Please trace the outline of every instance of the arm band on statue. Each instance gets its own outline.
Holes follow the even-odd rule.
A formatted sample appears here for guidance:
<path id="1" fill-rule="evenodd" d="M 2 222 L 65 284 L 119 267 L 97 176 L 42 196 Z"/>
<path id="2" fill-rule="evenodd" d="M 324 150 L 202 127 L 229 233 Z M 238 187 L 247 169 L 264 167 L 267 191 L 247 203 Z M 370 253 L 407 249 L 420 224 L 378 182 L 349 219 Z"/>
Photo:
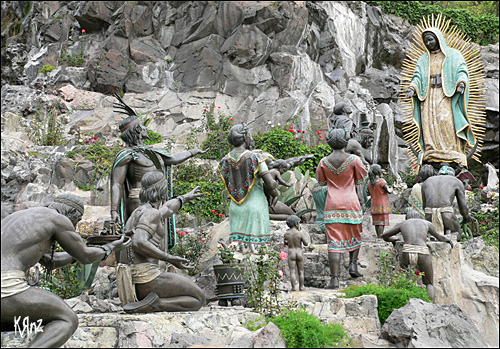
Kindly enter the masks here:
<path id="1" fill-rule="evenodd" d="M 150 236 L 151 237 L 155 235 L 155 229 L 150 226 L 147 224 L 143 222 L 141 222 L 137 224 L 136 229 L 141 229 L 146 231 Z"/>
<path id="2" fill-rule="evenodd" d="M 106 245 L 102 245 L 98 247 L 101 247 L 105 252 L 105 254 L 103 258 L 101 259 L 102 261 L 108 258 L 112 251 L 110 247 Z"/>

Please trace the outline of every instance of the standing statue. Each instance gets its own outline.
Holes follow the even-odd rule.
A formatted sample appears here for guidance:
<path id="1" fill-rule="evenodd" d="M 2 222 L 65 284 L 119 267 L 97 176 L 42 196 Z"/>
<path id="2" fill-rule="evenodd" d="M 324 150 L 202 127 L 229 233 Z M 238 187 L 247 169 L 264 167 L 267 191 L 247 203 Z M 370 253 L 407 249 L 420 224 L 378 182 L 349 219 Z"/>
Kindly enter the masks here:
<path id="1" fill-rule="evenodd" d="M 401 89 L 404 95 L 403 104 L 408 110 L 405 122 L 405 137 L 413 153 L 411 157 L 417 172 L 423 163 L 435 163 L 448 162 L 454 168 L 460 166 L 467 167 L 467 161 L 473 156 L 479 161 L 479 151 L 474 155 L 481 143 L 484 130 L 484 97 L 479 89 L 484 80 L 484 71 L 477 48 L 463 44 L 463 38 L 460 33 L 447 31 L 450 22 L 438 16 L 436 20 L 429 18 L 419 26 L 415 37 L 417 41 L 413 44 L 404 66 Z M 466 147 L 471 152 L 466 156 Z"/>
<path id="2" fill-rule="evenodd" d="M 344 149 L 348 142 L 348 132 L 343 129 L 333 129 L 327 134 L 326 141 L 332 149 L 332 153 L 321 160 L 316 170 L 316 177 L 321 186 L 327 185 L 327 193 L 324 211 L 324 221 L 326 229 L 328 245 L 328 254 L 331 276 L 330 284 L 325 288 L 334 289 L 339 288 L 340 253 L 349 252 L 350 257 L 349 270 L 350 277 L 359 277 L 363 275 L 358 272 L 357 260 L 362 241 L 361 237 L 363 216 L 360 202 L 362 198 L 356 193 L 355 184 L 362 184 L 367 176 L 367 172 L 358 156 L 346 153 Z"/>
<path id="3" fill-rule="evenodd" d="M 455 171 L 451 166 L 443 165 L 440 170 L 438 175 L 427 178 L 421 187 L 423 204 L 425 215 L 425 219 L 433 223 L 439 233 L 443 234 L 458 233 L 458 239 L 461 240 L 460 227 L 460 223 L 454 213 L 453 207 L 453 202 L 456 197 L 459 209 L 459 211 L 466 223 L 474 220 L 470 215 L 467 206 L 466 201 L 464 184 L 459 179 L 455 177 Z"/>
<path id="4" fill-rule="evenodd" d="M 427 292 L 431 300 L 434 301 L 433 271 L 432 264 L 432 260 L 426 242 L 428 233 L 435 237 L 439 241 L 450 243 L 453 249 L 453 242 L 438 232 L 433 224 L 423 219 L 419 212 L 413 210 L 409 210 L 406 215 L 406 221 L 397 225 L 383 233 L 382 237 L 385 241 L 394 242 L 399 239 L 394 236 L 401 232 L 404 242 L 403 250 L 399 259 L 402 268 L 412 267 L 417 269 L 423 273 L 422 282 L 426 286 Z"/>
<path id="5" fill-rule="evenodd" d="M 128 219 L 125 227 L 126 231 L 133 230 L 132 246 L 127 249 L 127 253 L 120 253 L 117 271 L 117 279 L 119 296 L 125 311 L 131 313 L 143 313 L 159 311 L 175 312 L 180 311 L 197 311 L 204 305 L 206 300 L 204 292 L 188 278 L 174 273 L 160 271 L 159 261 L 165 261 L 181 269 L 189 269 L 186 259 L 166 253 L 163 245 L 165 241 L 165 219 L 171 216 L 185 204 L 203 195 L 197 193 L 198 187 L 186 194 L 173 198 L 162 204 L 168 190 L 168 182 L 161 171 L 155 171 L 144 174 L 141 181 L 141 190 L 139 194 L 141 204 Z"/>
<path id="6" fill-rule="evenodd" d="M 121 139 L 126 143 L 126 147 L 116 154 L 110 178 L 111 202 L 111 216 L 114 221 L 124 224 L 132 213 L 140 204 L 139 193 L 141 189 L 141 179 L 145 173 L 160 170 L 164 173 L 168 183 L 168 193 L 164 199 L 168 200 L 173 196 L 172 177 L 172 171 L 171 166 L 182 163 L 192 157 L 207 152 L 196 148 L 172 155 L 163 150 L 144 145 L 145 139 L 149 139 L 147 129 L 137 115 L 119 96 L 115 95 L 121 104 L 115 104 L 115 107 L 125 110 L 119 112 L 129 115 L 119 125 Z M 175 243 L 175 222 L 171 216 L 167 227 L 171 249 Z"/>
<path id="7" fill-rule="evenodd" d="M 284 237 L 285 243 L 288 247 L 288 255 L 287 253 L 291 282 L 293 291 L 297 291 L 297 274 L 298 276 L 299 285 L 298 290 L 304 291 L 304 259 L 302 245 L 307 246 L 310 244 L 310 238 L 308 233 L 300 230 L 300 219 L 297 215 L 292 215 L 287 218 L 286 223 L 290 229 L 285 232 Z"/>
<path id="8" fill-rule="evenodd" d="M 352 114 L 352 110 L 345 102 L 340 102 L 335 104 L 333 112 L 333 116 L 331 116 L 329 120 L 330 122 L 330 129 L 339 128 L 343 129 L 347 129 L 350 138 L 355 138 L 357 131 L 356 133 L 357 128 L 353 121 L 349 115 Z"/>
<path id="9" fill-rule="evenodd" d="M 268 202 L 264 193 L 265 188 L 270 191 L 277 189 L 278 184 L 269 172 L 266 162 L 266 158 L 250 150 L 253 139 L 246 124 L 240 124 L 232 127 L 228 135 L 228 141 L 234 148 L 220 161 L 219 168 L 221 177 L 231 200 L 229 212 L 230 238 L 237 251 L 242 252 L 248 251 L 252 253 L 256 253 L 259 245 L 266 244 L 270 242 L 270 228 Z"/>
<path id="10" fill-rule="evenodd" d="M 69 194 L 58 195 L 47 207 L 37 207 L 15 212 L 1 221 L 1 322 L 14 324 L 16 317 L 21 324 L 27 317 L 29 322 L 36 323 L 39 319 L 45 326 L 42 332 L 38 333 L 30 343 L 30 347 L 60 347 L 71 337 L 78 327 L 78 318 L 74 311 L 58 296 L 51 292 L 37 287 L 29 287 L 25 273 L 38 262 L 50 270 L 72 263 L 76 260 L 84 264 L 104 260 L 112 252 L 128 246 L 124 241 L 125 236 L 118 240 L 99 247 L 90 247 L 85 244 L 81 237 L 75 230 L 76 224 L 81 220 L 84 210 L 83 202 L 77 197 Z M 55 252 L 56 241 L 66 252 Z"/>
<path id="11" fill-rule="evenodd" d="M 375 164 L 371 166 L 369 173 L 369 183 L 368 187 L 371 197 L 371 211 L 373 224 L 375 228 L 377 236 L 379 239 L 384 231 L 384 227 L 389 225 L 390 204 L 389 200 L 387 183 L 382 177 L 384 171 L 379 164 Z"/>

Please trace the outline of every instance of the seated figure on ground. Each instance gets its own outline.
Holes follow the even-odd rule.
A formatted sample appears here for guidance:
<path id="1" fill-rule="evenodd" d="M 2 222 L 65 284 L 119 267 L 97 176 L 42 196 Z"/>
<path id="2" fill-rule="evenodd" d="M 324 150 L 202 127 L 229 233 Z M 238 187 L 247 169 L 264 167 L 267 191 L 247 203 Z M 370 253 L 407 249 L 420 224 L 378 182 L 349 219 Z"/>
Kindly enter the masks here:
<path id="1" fill-rule="evenodd" d="M 423 219 L 418 211 L 410 209 L 406 215 L 406 221 L 399 224 L 383 233 L 382 238 L 386 241 L 395 243 L 398 239 L 395 235 L 401 232 L 405 243 L 399 260 L 402 268 L 406 268 L 411 267 L 416 268 L 423 273 L 422 281 L 426 286 L 427 292 L 432 301 L 434 298 L 433 274 L 432 261 L 426 242 L 428 233 L 440 241 L 450 243 L 453 249 L 453 242 L 443 235 L 439 234 L 433 224 Z"/>
<path id="2" fill-rule="evenodd" d="M 76 196 L 69 194 L 58 195 L 47 207 L 36 207 L 15 212 L 3 219 L 1 225 L 1 318 L 2 324 L 15 324 L 15 319 L 19 318 L 21 324 L 27 317 L 31 323 L 41 322 L 44 326 L 43 332 L 36 334 L 29 345 L 33 347 L 60 347 L 71 337 L 78 327 L 78 318 L 74 311 L 58 296 L 51 292 L 37 287 L 29 287 L 25 274 L 34 265 L 39 262 L 50 270 L 72 263 L 76 260 L 81 263 L 87 264 L 106 259 L 110 253 L 126 247 L 124 236 L 118 240 L 99 247 L 90 247 L 86 245 L 81 237 L 75 230 L 76 225 L 82 218 L 84 211 L 83 202 Z M 56 242 L 67 252 L 55 252 Z"/>
<path id="3" fill-rule="evenodd" d="M 165 198 L 168 183 L 161 171 L 147 172 L 141 180 L 141 190 L 139 196 L 141 204 L 128 219 L 125 227 L 126 231 L 133 230 L 132 245 L 118 257 L 117 279 L 119 296 L 125 311 L 131 313 L 142 313 L 160 311 L 196 311 L 205 305 L 206 297 L 203 291 L 188 278 L 174 273 L 160 271 L 159 261 L 165 261 L 180 269 L 190 269 L 186 264 L 189 260 L 164 252 L 165 234 L 165 219 L 172 215 L 180 209 L 182 205 L 200 197 L 203 194 L 197 194 L 198 186 L 188 193 L 172 199 L 161 205 L 161 201 Z"/>
<path id="4" fill-rule="evenodd" d="M 421 186 L 422 201 L 425 214 L 425 219 L 433 223 L 439 233 L 444 234 L 457 233 L 459 241 L 461 237 L 460 230 L 460 223 L 453 211 L 453 202 L 456 197 L 459 209 L 459 211 L 466 223 L 474 220 L 470 215 L 466 204 L 465 189 L 464 184 L 459 179 L 455 177 L 455 172 L 453 168 L 443 164 L 438 175 L 427 178 Z"/>
<path id="5" fill-rule="evenodd" d="M 287 218 L 286 223 L 290 229 L 285 232 L 284 237 L 285 243 L 288 247 L 288 263 L 289 265 L 291 282 L 293 291 L 297 291 L 297 273 L 299 283 L 298 288 L 300 291 L 304 291 L 304 261 L 302 245 L 306 246 L 310 244 L 310 238 L 308 233 L 300 230 L 299 221 L 300 223 L 300 219 L 297 215 L 292 215 Z"/>

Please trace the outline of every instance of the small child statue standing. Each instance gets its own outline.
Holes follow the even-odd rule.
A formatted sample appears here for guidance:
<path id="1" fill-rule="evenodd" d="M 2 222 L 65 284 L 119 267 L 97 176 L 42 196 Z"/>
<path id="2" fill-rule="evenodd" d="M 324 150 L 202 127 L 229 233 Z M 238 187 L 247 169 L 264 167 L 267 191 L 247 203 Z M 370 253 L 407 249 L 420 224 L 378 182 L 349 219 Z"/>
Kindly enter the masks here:
<path id="1" fill-rule="evenodd" d="M 299 225 L 300 219 L 297 215 L 291 215 L 287 218 L 286 223 L 289 228 L 284 235 L 285 245 L 288 245 L 288 261 L 291 277 L 292 290 L 297 292 L 297 273 L 299 280 L 299 290 L 304 291 L 304 261 L 302 245 L 306 246 L 310 244 L 310 238 L 308 233 L 304 231 L 300 231 Z"/>

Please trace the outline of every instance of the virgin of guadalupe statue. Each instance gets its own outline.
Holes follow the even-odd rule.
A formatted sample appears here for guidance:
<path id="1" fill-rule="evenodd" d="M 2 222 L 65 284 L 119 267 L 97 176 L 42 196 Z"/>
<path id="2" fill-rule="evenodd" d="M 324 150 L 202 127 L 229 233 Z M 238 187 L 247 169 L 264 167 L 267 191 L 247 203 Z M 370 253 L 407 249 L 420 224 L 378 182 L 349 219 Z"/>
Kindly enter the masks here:
<path id="1" fill-rule="evenodd" d="M 401 82 L 402 100 L 405 116 L 403 131 L 408 145 L 412 152 L 409 157 L 413 163 L 413 172 L 417 173 L 422 164 L 447 162 L 454 167 L 462 166 L 467 168 L 467 161 L 471 158 L 478 160 L 484 132 L 484 96 L 481 92 L 480 88 L 484 81 L 484 71 L 477 48 L 472 45 L 454 28 L 448 29 L 451 20 L 446 21 L 440 16 L 424 19 L 414 34 L 414 41 L 404 62 Z"/>

